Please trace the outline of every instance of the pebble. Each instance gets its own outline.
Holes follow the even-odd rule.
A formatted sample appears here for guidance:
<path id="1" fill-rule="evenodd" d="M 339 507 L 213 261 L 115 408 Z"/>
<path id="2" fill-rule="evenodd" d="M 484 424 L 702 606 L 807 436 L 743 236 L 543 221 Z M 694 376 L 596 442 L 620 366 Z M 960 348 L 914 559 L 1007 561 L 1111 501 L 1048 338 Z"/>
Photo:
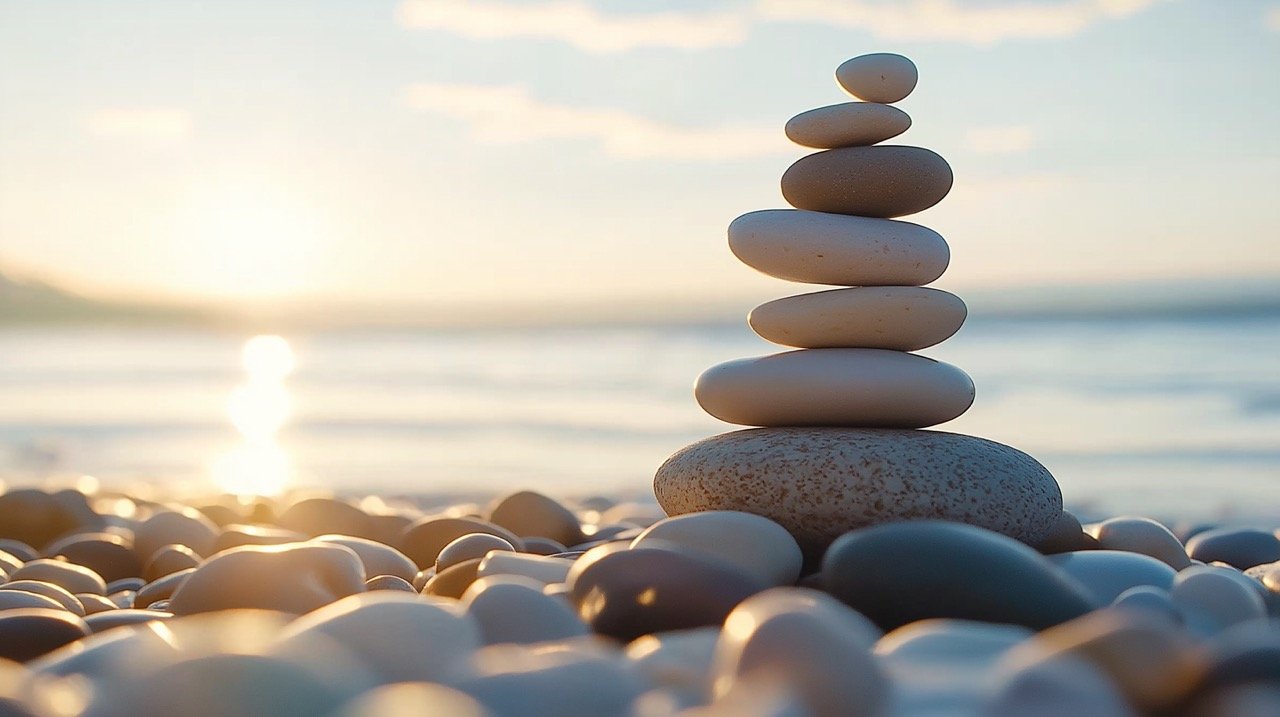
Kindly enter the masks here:
<path id="1" fill-rule="evenodd" d="M 9 573 L 16 571 L 22 567 L 24 560 L 19 558 L 12 554 L 4 550 L 0 550 L 0 570 Z M 34 556 L 29 559 L 36 559 Z"/>
<path id="2" fill-rule="evenodd" d="M 973 403 L 975 392 L 971 378 L 954 366 L 917 355 L 879 349 L 832 348 L 794 351 L 726 362 L 704 371 L 695 384 L 695 397 L 706 413 L 732 424 L 772 427 L 842 426 L 901 428 L 921 428 L 949 421 L 964 413 Z"/>
<path id="3" fill-rule="evenodd" d="M 484 706 L 466 694 L 443 685 L 417 682 L 386 685 L 367 692 L 338 711 L 334 717 L 423 717 L 427 715 L 446 715 L 450 717 L 492 717 L 493 713 L 489 712 Z"/>
<path id="4" fill-rule="evenodd" d="M 406 592 L 417 594 L 419 591 L 408 581 L 400 577 L 392 575 L 381 575 L 366 579 L 365 584 L 366 591 L 387 590 Z"/>
<path id="5" fill-rule="evenodd" d="M 45 555 L 52 558 L 62 557 L 71 562 L 88 568 L 100 575 L 103 580 L 109 582 L 121 578 L 137 576 L 141 570 L 141 564 L 133 548 L 132 542 L 116 534 L 99 532 L 75 534 L 55 541 L 45 548 Z"/>
<path id="6" fill-rule="evenodd" d="M 28 608 L 39 608 L 65 611 L 64 605 L 54 598 L 32 592 L 17 590 L 0 590 L 0 615 L 5 611 Z"/>
<path id="7" fill-rule="evenodd" d="M 332 639 L 354 655 L 387 682 L 444 682 L 456 663 L 463 662 L 482 642 L 476 621 L 454 602 L 388 591 L 380 591 L 347 597 L 301 617 L 289 624 L 279 639 L 282 644 L 303 642 L 314 632 Z"/>
<path id="8" fill-rule="evenodd" d="M 375 540 L 352 536 L 331 534 L 324 534 L 315 538 L 311 541 L 339 545 L 351 549 L 360 559 L 364 567 L 366 580 L 381 575 L 390 575 L 402 578 L 411 583 L 418 571 L 417 566 L 406 556 L 398 550 Z"/>
<path id="9" fill-rule="evenodd" d="M 1042 717 L 1138 717 L 1118 689 L 1104 673 L 1092 664 L 1080 658 L 1065 658 L 1048 662 L 1037 661 L 1025 666 L 1014 656 L 1008 656 L 998 664 L 989 678 L 989 697 L 977 713 L 983 717 L 1022 717 L 1028 715 Z"/>
<path id="10" fill-rule="evenodd" d="M 1047 532 L 1034 546 L 1039 552 L 1048 555 L 1085 549 L 1084 540 L 1086 536 L 1078 519 L 1069 511 L 1063 510 Z"/>
<path id="11" fill-rule="evenodd" d="M 1163 562 L 1146 555 L 1116 550 L 1091 550 L 1065 553 L 1047 556 L 1048 560 L 1080 583 L 1093 595 L 1095 602 L 1101 605 L 1109 604 L 1125 591 L 1136 586 L 1152 586 L 1167 590 L 1171 589 L 1174 581 L 1175 571 Z"/>
<path id="12" fill-rule="evenodd" d="M 927 618 L 952 618 L 1016 624 L 1039 630 L 1079 617 L 1098 606 L 1085 588 L 1024 544 L 991 531 L 967 525 L 938 521 L 912 521 L 883 525 L 850 532 L 833 543 L 823 558 L 822 567 L 827 591 L 887 630 Z"/>
<path id="13" fill-rule="evenodd" d="M 1042 538 L 1062 511 L 1061 493 L 1051 474 L 1028 455 L 1007 446 L 978 438 L 941 432 L 827 428 L 778 428 L 737 431 L 703 440 L 676 453 L 659 468 L 653 486 L 659 502 L 671 516 L 706 510 L 737 510 L 768 517 L 787 529 L 810 558 L 819 557 L 832 540 L 854 528 L 907 519 L 934 518 L 974 524 L 1032 544 Z"/>
<path id="14" fill-rule="evenodd" d="M 626 656 L 650 683 L 669 691 L 683 707 L 704 704 L 711 698 L 711 672 L 721 631 L 719 625 L 699 628 L 663 632 L 643 636 L 629 643 L 625 651 Z"/>
<path id="15" fill-rule="evenodd" d="M 836 69 L 836 78 L 841 87 L 855 97 L 869 102 L 892 103 L 902 100 L 914 90 L 918 80 L 918 71 L 914 63 L 904 56 L 892 53 L 875 53 L 858 56 L 844 62 Z"/>
<path id="16" fill-rule="evenodd" d="M 134 594 L 129 602 L 130 606 L 144 608 L 161 601 L 169 600 L 181 585 L 195 572 L 195 567 L 177 571 L 151 582 L 142 587 Z"/>
<path id="17" fill-rule="evenodd" d="M 1227 573 L 1233 569 L 1202 566 L 1193 566 L 1177 573 L 1170 595 L 1174 604 L 1183 615 L 1189 629 L 1197 634 L 1206 636 L 1216 634 L 1235 625 L 1264 620 L 1267 616 L 1265 603 L 1258 591 L 1245 582 L 1251 579 Z"/>
<path id="18" fill-rule="evenodd" d="M 473 533 L 483 533 L 499 536 L 518 549 L 523 545 L 518 537 L 502 527 L 474 518 L 429 516 L 416 521 L 405 528 L 399 537 L 399 543 L 396 547 L 420 568 L 433 567 L 440 552 L 449 542 L 465 535 Z"/>
<path id="19" fill-rule="evenodd" d="M 304 541 L 308 536 L 299 532 L 268 525 L 238 524 L 230 524 L 222 528 L 213 545 L 213 553 L 219 553 L 235 548 L 246 546 L 273 546 Z"/>
<path id="20" fill-rule="evenodd" d="M 650 545 L 632 549 L 603 546 L 594 549 L 575 562 L 567 580 L 579 615 L 594 631 L 626 642 L 650 633 L 721 624 L 736 604 L 767 586 L 754 576 L 740 571 L 730 564 L 700 555 L 680 552 L 678 546 L 653 547 L 658 541 Z"/>
<path id="21" fill-rule="evenodd" d="M 98 613 L 117 609 L 117 605 L 104 596 L 88 593 L 78 593 L 74 595 L 81 604 L 85 612 L 86 616 Z"/>
<path id="22" fill-rule="evenodd" d="M 65 610 L 35 607 L 20 607 L 0 610 L 0 658 L 21 662 L 37 658 L 89 635 L 90 630 L 82 618 Z"/>
<path id="23" fill-rule="evenodd" d="M 490 645 L 504 643 L 530 644 L 573 638 L 588 635 L 589 631 L 566 600 L 543 594 L 544 584 L 523 576 L 504 575 L 479 578 L 471 584 L 461 598 L 462 607 L 478 623 L 482 643 Z"/>
<path id="24" fill-rule="evenodd" d="M 451 680 L 451 686 L 469 694 L 494 713 L 506 717 L 597 717 L 605 715 L 627 715 L 631 704 L 645 689 L 645 683 L 626 660 L 591 643 L 560 642 L 543 644 L 535 647 L 507 644 L 484 647 L 471 656 L 466 673 Z"/>
<path id="25" fill-rule="evenodd" d="M 813 109 L 795 116 L 786 123 L 785 132 L 787 137 L 798 144 L 808 147 L 822 149 L 872 145 L 902 134 L 911 126 L 911 116 L 896 107 L 874 102 L 850 102 Z"/>
<path id="26" fill-rule="evenodd" d="M 541 556 L 503 551 L 490 552 L 481 560 L 476 572 L 479 577 L 487 577 L 503 575 L 511 575 L 529 578 L 544 584 L 560 583 L 566 581 L 574 560 L 550 556 Z"/>
<path id="27" fill-rule="evenodd" d="M 299 614 L 308 612 L 343 597 L 364 591 L 364 567 L 354 552 L 342 546 L 318 543 L 306 543 L 281 546 L 247 546 L 220 552 L 197 567 L 175 591 L 170 601 L 171 611 L 179 615 L 234 608 L 259 608 Z"/>
<path id="28" fill-rule="evenodd" d="M 536 537 L 548 538 L 565 545 L 575 545 L 584 539 L 579 521 L 573 512 L 558 502 L 540 493 L 526 490 L 508 494 L 494 501 L 488 512 L 488 521 L 508 530 L 521 538 Z"/>
<path id="29" fill-rule="evenodd" d="M 29 545 L 20 541 L 4 538 L 0 538 L 0 552 L 16 560 L 20 563 L 36 559 L 40 557 L 40 553 Z"/>
<path id="30" fill-rule="evenodd" d="M 214 544 L 218 536 L 219 527 L 206 516 L 195 509 L 183 507 L 176 510 L 167 510 L 153 514 L 134 528 L 134 548 L 137 555 L 149 557 L 168 544 L 178 544 L 185 545 L 200 556 L 210 556 L 214 551 Z"/>
<path id="31" fill-rule="evenodd" d="M 436 558 L 435 567 L 438 573 L 467 560 L 482 558 L 491 551 L 498 551 L 515 552 L 515 547 L 508 541 L 498 536 L 486 533 L 471 533 L 455 539 L 442 548 Z"/>
<path id="32" fill-rule="evenodd" d="M 566 551 L 566 546 L 549 538 L 538 536 L 530 536 L 522 538 L 524 545 L 524 552 L 536 555 L 552 555 Z"/>
<path id="33" fill-rule="evenodd" d="M 176 572 L 196 567 L 200 564 L 201 558 L 196 552 L 187 546 L 179 544 L 171 544 L 162 547 L 149 557 L 141 570 L 141 576 L 144 581 L 151 582 Z"/>
<path id="34" fill-rule="evenodd" d="M 782 195 L 790 205 L 801 210 L 880 218 L 891 218 L 913 214 L 934 206 L 948 194 L 953 184 L 953 172 L 945 159 L 930 150 L 912 146 L 878 145 L 867 147 L 852 147 L 826 150 L 801 158 L 787 169 L 781 180 Z"/>
<path id="35" fill-rule="evenodd" d="M 423 594 L 456 599 L 460 599 L 467 589 L 478 577 L 478 570 L 481 563 L 481 558 L 472 558 L 453 565 L 442 571 L 434 573 L 426 582 L 422 590 Z"/>
<path id="36" fill-rule="evenodd" d="M 1272 620 L 1264 625 L 1248 623 L 1227 629 L 1209 641 L 1206 647 L 1206 672 L 1200 684 L 1201 690 L 1217 690 L 1232 686 L 1257 682 L 1280 684 L 1280 622 Z"/>
<path id="37" fill-rule="evenodd" d="M 713 666 L 713 688 L 716 696 L 726 696 L 738 682 L 780 682 L 792 688 L 815 717 L 849 717 L 879 714 L 888 698 L 887 680 L 870 652 L 881 633 L 869 620 L 821 592 L 798 588 L 775 588 L 746 599 L 727 616 L 715 654 Z"/>
<path id="38" fill-rule="evenodd" d="M 1112 603 L 1112 607 L 1122 610 L 1135 610 L 1164 620 L 1170 624 L 1178 626 L 1183 625 L 1182 615 L 1174 604 L 1168 590 L 1148 585 L 1142 585 L 1124 590 Z"/>
<path id="39" fill-rule="evenodd" d="M 877 642 L 874 652 L 892 680 L 889 715 L 975 714 L 986 697 L 985 680 L 992 668 L 1009 650 L 1032 634 L 1031 630 L 1021 627 L 960 620 L 935 619 L 918 621 L 892 631 Z"/>
<path id="40" fill-rule="evenodd" d="M 1060 660 L 1066 657 L 1079 658 L 1092 664 L 1106 674 L 1132 704 L 1144 711 L 1168 710 L 1181 703 L 1198 684 L 1205 670 L 1204 660 L 1195 641 L 1170 622 L 1147 614 L 1114 610 L 1100 610 L 1040 632 L 1032 639 L 1015 648 L 1009 659 L 1028 664 Z"/>
<path id="41" fill-rule="evenodd" d="M 71 593 L 85 592 L 99 594 L 106 594 L 106 583 L 97 573 L 85 567 L 67 562 L 50 559 L 37 559 L 25 563 L 22 568 L 10 574 L 10 581 L 25 580 L 33 580 L 52 583 L 61 587 Z"/>
<path id="42" fill-rule="evenodd" d="M 27 580 L 14 580 L 0 585 L 0 591 L 21 591 L 44 596 L 55 601 L 64 609 L 79 616 L 86 615 L 84 606 L 74 595 L 61 586 L 47 582 L 25 579 Z"/>
<path id="43" fill-rule="evenodd" d="M 752 211 L 735 219 L 728 228 L 729 247 L 735 256 L 750 267 L 773 277 L 795 282 L 844 286 L 915 286 L 930 283 L 942 275 L 950 262 L 950 250 L 944 239 L 936 231 L 910 222 L 785 209 Z"/>
<path id="44" fill-rule="evenodd" d="M 96 613 L 85 618 L 85 621 L 92 633 L 97 634 L 120 627 L 130 627 L 158 620 L 166 620 L 172 617 L 171 613 L 164 611 L 148 609 L 118 609 Z"/>
<path id="45" fill-rule="evenodd" d="M 338 534 L 370 539 L 374 534 L 373 524 L 369 515 L 355 506 L 334 498 L 315 497 L 301 500 L 291 505 L 283 511 L 275 522 L 281 527 L 295 532 L 307 537 L 313 537 L 326 534 Z"/>
<path id="46" fill-rule="evenodd" d="M 1157 521 L 1137 516 L 1120 516 L 1103 521 L 1095 526 L 1090 532 L 1098 541 L 1099 547 L 1105 550 L 1120 550 L 1144 554 L 1166 563 L 1174 570 L 1180 570 L 1189 566 L 1191 562 L 1183 545 L 1169 529 Z"/>
<path id="47" fill-rule="evenodd" d="M 748 323 L 759 336 L 774 343 L 801 348 L 869 348 L 902 351 L 916 351 L 942 342 L 959 330 L 967 315 L 967 308 L 959 298 L 947 292 L 923 287 L 900 286 L 896 287 L 859 287 L 831 290 L 782 298 L 758 306 L 748 315 Z"/>
<path id="48" fill-rule="evenodd" d="M 58 537 L 72 532 L 81 527 L 75 515 L 67 509 L 65 502 L 57 500 L 53 495 L 37 489 L 14 489 L 0 494 L 0 538 L 14 540 L 35 548 L 43 547 Z M 0 549 L 15 552 L 3 544 Z"/>
<path id="49" fill-rule="evenodd" d="M 656 540 L 668 545 L 678 546 L 682 551 L 703 555 L 724 561 L 755 577 L 763 584 L 773 586 L 792 585 L 798 579 L 804 559 L 799 546 L 783 526 L 762 516 L 738 511 L 707 511 L 670 517 L 653 524 L 631 542 L 631 548 L 641 548 Z"/>
<path id="50" fill-rule="evenodd" d="M 1185 550 L 1191 558 L 1206 563 L 1220 561 L 1242 570 L 1263 564 L 1280 560 L 1280 539 L 1273 532 L 1252 528 L 1233 528 L 1229 527 L 1209 530 L 1199 533 L 1188 540 Z"/>

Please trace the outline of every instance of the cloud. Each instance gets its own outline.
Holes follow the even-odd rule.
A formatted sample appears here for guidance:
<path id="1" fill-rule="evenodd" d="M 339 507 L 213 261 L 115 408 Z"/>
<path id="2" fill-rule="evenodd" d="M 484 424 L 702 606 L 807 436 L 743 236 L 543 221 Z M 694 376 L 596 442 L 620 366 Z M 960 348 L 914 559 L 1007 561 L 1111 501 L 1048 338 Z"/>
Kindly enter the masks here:
<path id="1" fill-rule="evenodd" d="M 130 108 L 105 108 L 94 111 L 84 117 L 84 126 L 91 135 L 107 138 L 117 138 L 164 143 L 182 142 L 189 134 L 193 124 L 190 114 L 183 109 L 159 107 L 134 107 Z"/>
<path id="2" fill-rule="evenodd" d="M 958 0 L 912 0 L 908 2 L 871 2 L 864 0 L 759 0 L 756 7 L 761 17 L 771 20 L 822 23 L 852 29 L 864 30 L 879 38 L 894 40 L 931 40 L 956 41 L 985 45 L 1011 39 L 1040 39 L 1069 37 L 1100 21 L 1124 18 L 1138 13 L 1164 0 L 1057 0 L 1053 2 L 1013 2 L 977 4 Z"/>
<path id="3" fill-rule="evenodd" d="M 967 132 L 965 138 L 965 145 L 970 151 L 980 154 L 1011 154 L 1024 152 L 1030 149 L 1035 141 L 1035 134 L 1031 128 L 1024 126 L 1001 126 L 976 128 Z"/>
<path id="4" fill-rule="evenodd" d="M 465 122 L 473 140 L 491 144 L 515 144 L 552 139 L 584 139 L 596 141 L 608 155 L 633 159 L 646 158 L 712 160 L 734 159 L 783 154 L 794 151 L 778 128 L 741 125 L 715 128 L 691 128 L 659 122 L 617 109 L 574 107 L 539 102 L 524 87 L 421 83 L 404 88 L 402 98 L 405 104 L 416 110 L 444 115 Z"/>
<path id="5" fill-rule="evenodd" d="M 590 0 L 403 0 L 397 10 L 398 21 L 406 27 L 439 30 L 474 39 L 540 38 L 560 41 L 592 53 L 616 53 L 647 47 L 699 50 L 741 45 L 758 24 L 774 22 L 811 23 L 864 31 L 882 40 L 951 41 L 988 45 L 1010 39 L 1045 39 L 1070 37 L 1097 23 L 1132 16 L 1166 0 L 1014 0 L 980 4 L 962 0 L 747 0 L 723 3 L 727 9 L 715 11 L 667 11 L 616 15 L 600 12 Z M 1267 20 L 1273 27 L 1280 23 L 1273 10 Z"/>
<path id="6" fill-rule="evenodd" d="M 661 47 L 694 50 L 740 45 L 746 39 L 749 29 L 747 16 L 740 11 L 701 12 L 673 11 L 611 15 L 601 13 L 587 0 L 555 0 L 548 2 L 473 0 L 406 0 L 398 6 L 397 17 L 405 27 L 440 30 L 475 39 L 497 39 L 523 37 L 559 40 L 591 53 L 617 53 L 645 47 Z"/>

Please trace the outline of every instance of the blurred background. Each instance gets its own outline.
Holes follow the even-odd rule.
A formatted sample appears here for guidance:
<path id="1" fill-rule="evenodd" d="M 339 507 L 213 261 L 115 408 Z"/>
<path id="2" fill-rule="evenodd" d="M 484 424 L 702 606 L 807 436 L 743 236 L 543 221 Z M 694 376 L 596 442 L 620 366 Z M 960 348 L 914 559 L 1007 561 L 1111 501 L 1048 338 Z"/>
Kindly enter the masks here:
<path id="1" fill-rule="evenodd" d="M 726 225 L 744 211 L 783 206 L 777 178 L 804 151 L 784 139 L 784 121 L 803 110 L 846 100 L 831 76 L 843 59 L 876 50 L 905 53 L 921 68 L 918 90 L 900 104 L 915 124 L 899 141 L 935 149 L 954 165 L 956 188 L 939 206 L 908 219 L 937 229 L 952 246 L 952 267 L 937 284 L 968 301 L 971 319 L 955 338 L 923 353 L 956 364 L 973 375 L 979 395 L 969 414 L 941 427 L 1009 443 L 1036 456 L 1058 476 L 1069 504 L 1154 514 L 1280 513 L 1280 202 L 1280 3 L 1210 0 L 749 0 L 716 2 L 595 0 L 164 0 L 0 0 L 0 478 L 11 485 L 91 475 L 100 480 L 267 494 L 298 485 L 411 493 L 534 487 L 562 496 L 615 491 L 645 496 L 656 466 L 684 444 L 731 428 L 701 413 L 690 393 L 695 376 L 718 361 L 777 350 L 754 336 L 743 319 L 753 305 L 807 288 L 769 279 L 734 261 L 723 238 Z"/>

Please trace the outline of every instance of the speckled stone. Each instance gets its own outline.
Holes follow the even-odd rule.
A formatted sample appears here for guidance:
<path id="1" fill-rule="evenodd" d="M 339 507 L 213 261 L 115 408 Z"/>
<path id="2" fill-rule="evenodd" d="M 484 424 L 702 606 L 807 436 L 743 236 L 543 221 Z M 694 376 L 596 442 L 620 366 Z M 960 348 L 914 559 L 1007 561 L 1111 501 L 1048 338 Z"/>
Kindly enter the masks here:
<path id="1" fill-rule="evenodd" d="M 890 218 L 913 214 L 934 206 L 950 192 L 954 178 L 950 166 L 941 156 L 925 148 L 893 145 L 878 145 L 869 147 L 849 147 L 822 151 L 802 158 L 788 168 L 781 179 L 781 190 L 788 203 L 798 209 L 869 217 Z"/>
<path id="2" fill-rule="evenodd" d="M 837 428 L 770 428 L 738 431 L 711 437 L 680 450 L 658 469 L 654 486 L 658 501 L 670 516 L 705 510 L 738 510 L 768 517 L 787 528 L 811 558 L 836 538 L 855 528 L 907 519 L 944 519 L 977 525 L 1034 545 L 1050 529 L 1063 509 L 1060 489 L 1050 473 L 1030 456 L 1007 446 L 980 438 L 935 431 Z"/>
<path id="3" fill-rule="evenodd" d="M 911 118 L 903 111 L 885 104 L 870 102 L 851 102 L 817 108 L 801 113 L 787 122 L 785 132 L 788 138 L 800 145 L 821 149 L 871 145 L 902 134 L 911 126 Z"/>

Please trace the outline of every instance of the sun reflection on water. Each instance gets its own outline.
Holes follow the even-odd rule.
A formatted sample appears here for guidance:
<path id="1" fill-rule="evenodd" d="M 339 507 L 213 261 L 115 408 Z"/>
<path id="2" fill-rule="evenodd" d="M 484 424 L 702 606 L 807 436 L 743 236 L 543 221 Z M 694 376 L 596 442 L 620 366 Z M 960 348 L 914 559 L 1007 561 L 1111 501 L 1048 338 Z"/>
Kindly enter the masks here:
<path id="1" fill-rule="evenodd" d="M 220 489 L 238 495 L 277 495 L 287 487 L 295 473 L 289 454 L 277 444 L 276 435 L 287 422 L 292 409 L 292 399 L 283 381 L 294 371 L 296 363 L 294 352 L 288 342 L 280 336 L 260 335 L 250 339 L 241 347 L 242 363 L 247 375 L 245 382 L 234 388 L 228 397 L 227 410 L 229 420 L 242 437 L 239 444 L 216 458 L 210 466 L 211 477 Z"/>

